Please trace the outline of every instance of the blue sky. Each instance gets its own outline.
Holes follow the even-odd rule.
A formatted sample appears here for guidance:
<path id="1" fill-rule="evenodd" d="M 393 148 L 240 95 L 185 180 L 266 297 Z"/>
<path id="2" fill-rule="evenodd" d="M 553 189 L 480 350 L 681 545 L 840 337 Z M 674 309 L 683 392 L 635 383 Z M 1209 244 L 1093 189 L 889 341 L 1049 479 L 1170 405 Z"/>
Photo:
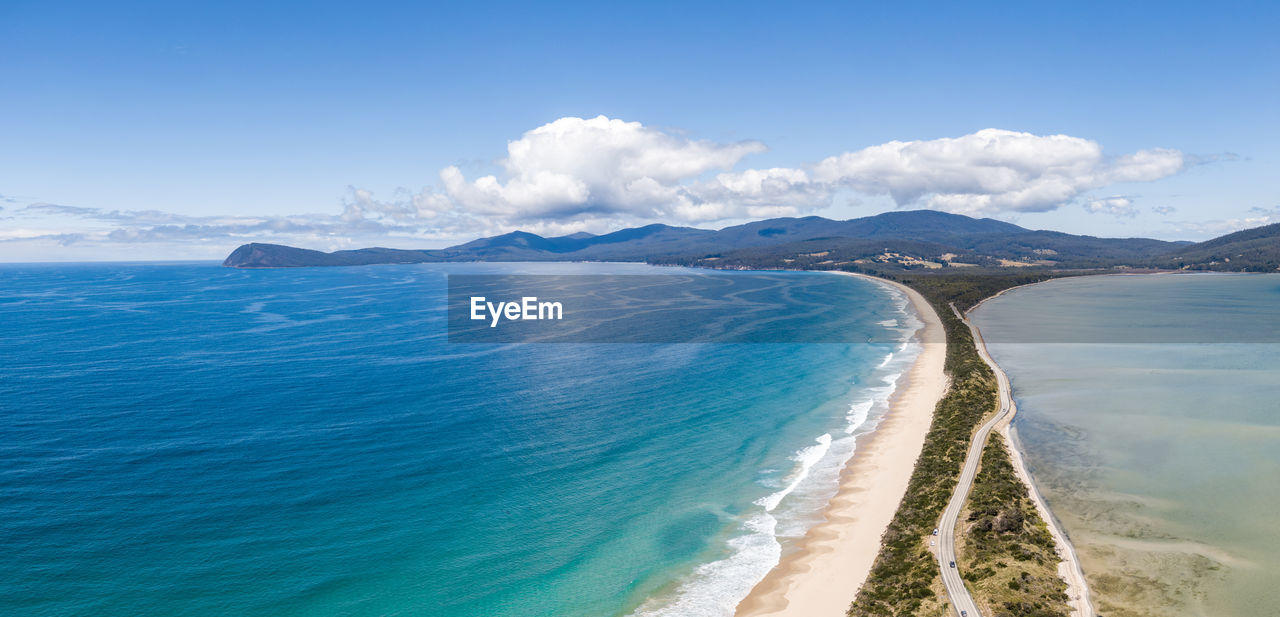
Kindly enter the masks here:
<path id="1" fill-rule="evenodd" d="M 0 5 L 0 261 L 221 257 L 240 243 L 261 239 L 326 249 L 373 245 L 431 248 L 517 227 L 545 233 L 603 230 L 652 221 L 711 227 L 784 213 L 852 218 L 897 208 L 932 207 L 1091 235 L 1199 239 L 1280 219 L 1280 11 L 1273 4 L 1089 3 L 970 5 L 960 3 L 486 4 L 357 3 L 339 4 L 9 2 Z"/>

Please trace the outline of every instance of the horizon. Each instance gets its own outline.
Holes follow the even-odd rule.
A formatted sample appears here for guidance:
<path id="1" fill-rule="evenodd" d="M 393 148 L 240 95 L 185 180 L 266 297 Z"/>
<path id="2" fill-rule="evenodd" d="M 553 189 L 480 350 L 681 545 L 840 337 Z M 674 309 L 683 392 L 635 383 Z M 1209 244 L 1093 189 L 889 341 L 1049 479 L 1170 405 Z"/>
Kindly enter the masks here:
<path id="1" fill-rule="evenodd" d="M 600 233 L 584 232 L 571 232 L 557 236 L 537 234 L 525 230 L 517 229 L 492 236 L 481 236 L 463 240 L 447 246 L 435 247 L 374 245 L 337 249 L 333 250 L 355 250 L 380 248 L 400 250 L 437 250 L 453 248 L 473 241 L 520 233 L 527 233 L 546 238 L 560 238 L 582 233 L 597 237 L 620 231 L 646 226 L 663 225 L 670 228 L 699 229 L 718 231 L 731 227 L 774 220 L 788 219 L 827 218 L 816 215 L 807 215 L 796 217 L 776 217 L 768 219 L 759 219 L 718 227 L 714 227 L 667 225 L 663 223 L 649 223 L 641 226 L 612 229 Z M 172 258 L 140 259 L 90 259 L 27 261 L 6 261 L 0 258 L 0 264 L 12 265 L 23 264 L 73 264 L 82 263 L 145 264 L 222 262 L 226 255 L 219 257 L 182 259 Z M 300 246 L 253 240 L 238 245 L 232 249 L 251 244 L 275 245 L 328 252 L 334 251 L 304 246 Z M 887 211 L 856 218 L 872 218 L 880 215 L 894 213 L 935 212 L 927 209 Z M 1094 236 L 1106 239 L 1128 239 L 1136 237 Z M 1001 220 L 989 217 L 969 217 L 978 220 Z M 1027 231 L 1058 231 L 1056 230 L 1027 228 Z M 843 222 L 855 219 L 827 219 L 837 222 Z M 1169 242 L 1196 242 L 1189 240 L 1165 240 Z"/>
<path id="2" fill-rule="evenodd" d="M 0 263 L 218 260 L 243 243 L 264 242 L 328 251 L 376 246 L 429 249 L 519 230 L 549 237 L 584 231 L 597 234 L 654 223 L 710 229 L 783 216 L 854 219 L 892 211 L 932 209 L 1080 235 L 1196 241 L 1280 221 L 1280 194 L 1269 175 L 1280 163 L 1280 122 L 1269 106 L 1280 94 L 1280 44 L 1269 32 L 1280 10 L 1270 3 L 1234 2 L 1229 9 L 1144 3 L 1061 7 L 960 7 L 934 2 L 917 10 L 813 4 L 781 10 L 769 4 L 621 7 L 568 3 L 537 10 L 522 6 L 440 7 L 391 2 L 351 10 L 335 4 L 195 7 L 13 3 L 0 8 L 0 71 L 21 88 L 0 99 L 0 114 L 13 119 L 0 160 Z"/>
<path id="3" fill-rule="evenodd" d="M 3 0 L 0 10 L 0 334 L 1 552 L 12 562 L 0 584 L 0 615 L 132 617 L 139 614 L 497 617 L 835 617 L 882 615 L 1092 617 L 1104 614 L 1269 617 L 1280 600 L 1279 499 L 1280 385 L 1280 282 L 1280 2 L 870 3 L 842 2 L 329 2 Z"/>

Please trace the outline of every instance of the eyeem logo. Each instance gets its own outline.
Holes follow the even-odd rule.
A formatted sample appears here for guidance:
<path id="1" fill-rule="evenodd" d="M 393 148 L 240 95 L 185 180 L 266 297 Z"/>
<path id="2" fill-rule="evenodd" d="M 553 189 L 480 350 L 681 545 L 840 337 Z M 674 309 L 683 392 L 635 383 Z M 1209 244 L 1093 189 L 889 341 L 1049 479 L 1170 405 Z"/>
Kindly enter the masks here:
<path id="1" fill-rule="evenodd" d="M 563 318 L 563 307 L 561 302 L 539 302 L 537 296 L 525 296 L 518 302 L 488 302 L 484 296 L 470 296 L 470 319 L 474 321 L 482 321 L 491 320 L 490 327 L 496 327 L 501 319 L 512 320 L 525 320 L 529 321 L 550 319 L 559 320 Z"/>

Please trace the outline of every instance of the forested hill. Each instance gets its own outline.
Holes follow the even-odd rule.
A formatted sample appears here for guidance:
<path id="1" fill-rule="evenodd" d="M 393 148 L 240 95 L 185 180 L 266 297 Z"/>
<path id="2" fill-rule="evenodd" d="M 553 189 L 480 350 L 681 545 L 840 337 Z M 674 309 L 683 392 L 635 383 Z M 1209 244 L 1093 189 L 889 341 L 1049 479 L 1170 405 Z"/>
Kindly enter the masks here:
<path id="1" fill-rule="evenodd" d="M 1185 247 L 1166 257 L 1165 267 L 1201 269 L 1207 270 L 1273 272 L 1280 270 L 1280 223 L 1232 233 L 1215 239 Z"/>
<path id="2" fill-rule="evenodd" d="M 327 266 L 468 261 L 636 261 L 716 267 L 904 270 L 958 268 L 1052 270 L 1114 268 L 1275 271 L 1280 264 L 1280 224 L 1243 231 L 1198 244 L 1138 238 L 1102 238 L 1023 228 L 1009 223 L 926 210 L 893 212 L 844 221 L 815 217 L 770 219 L 714 230 L 656 224 L 599 235 L 581 233 L 550 238 L 519 231 L 480 239 L 444 249 L 414 250 L 379 248 L 324 252 L 281 245 L 253 243 L 238 247 L 224 262 L 224 266 L 248 268 Z"/>

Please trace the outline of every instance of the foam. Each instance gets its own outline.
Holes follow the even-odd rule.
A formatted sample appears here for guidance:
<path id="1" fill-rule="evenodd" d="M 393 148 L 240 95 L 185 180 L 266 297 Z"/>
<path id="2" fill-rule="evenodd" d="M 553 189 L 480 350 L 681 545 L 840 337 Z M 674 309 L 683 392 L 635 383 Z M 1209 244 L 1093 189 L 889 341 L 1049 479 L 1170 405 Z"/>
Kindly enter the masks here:
<path id="1" fill-rule="evenodd" d="M 723 559 L 700 565 L 687 580 L 680 585 L 672 602 L 662 605 L 652 599 L 633 613 L 633 617 L 732 617 L 737 605 L 767 574 L 781 560 L 781 546 L 776 537 L 777 519 L 766 511 L 754 514 L 744 522 L 743 528 L 748 532 L 727 541 L 732 555 Z"/>
<path id="2" fill-rule="evenodd" d="M 767 512 L 772 512 L 786 496 L 792 493 L 808 476 L 813 466 L 825 456 L 831 445 L 832 439 L 830 433 L 825 433 L 816 439 L 817 444 L 800 449 L 792 458 L 800 464 L 788 485 L 783 489 L 753 502 L 764 507 Z"/>
<path id="3" fill-rule="evenodd" d="M 791 458 L 796 464 L 785 487 L 753 502 L 762 509 L 747 516 L 741 526 L 742 533 L 727 541 L 728 557 L 699 565 L 671 594 L 650 598 L 631 617 L 732 617 L 739 603 L 782 559 L 782 539 L 800 537 L 821 518 L 821 513 L 838 488 L 840 475 L 855 452 L 857 435 L 874 430 L 889 408 L 889 401 L 905 371 L 915 360 L 922 347 L 911 338 L 921 324 L 908 310 L 909 303 L 905 302 L 899 307 L 907 327 L 894 328 L 903 335 L 903 342 L 879 363 L 872 374 L 884 385 L 864 388 L 849 406 L 841 436 L 835 439 L 830 432 L 817 437 L 814 444 L 799 449 Z"/>
<path id="4" fill-rule="evenodd" d="M 877 402 L 873 397 L 866 400 L 851 404 L 849 411 L 846 416 L 848 424 L 845 428 L 845 434 L 852 434 L 866 422 L 870 412 Z"/>

